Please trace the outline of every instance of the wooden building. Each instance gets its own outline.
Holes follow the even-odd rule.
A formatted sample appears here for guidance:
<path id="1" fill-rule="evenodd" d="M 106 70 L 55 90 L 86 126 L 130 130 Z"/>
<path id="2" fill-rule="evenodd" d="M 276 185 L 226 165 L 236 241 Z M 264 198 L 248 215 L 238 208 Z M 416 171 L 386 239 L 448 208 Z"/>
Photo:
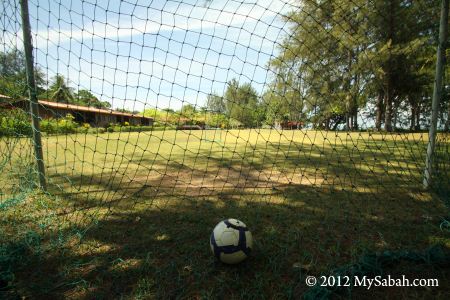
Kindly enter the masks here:
<path id="1" fill-rule="evenodd" d="M 281 129 L 287 129 L 291 130 L 298 129 L 302 129 L 304 125 L 304 123 L 300 121 L 282 121 L 284 122 L 280 122 L 278 126 L 275 127 L 279 127 Z"/>
<path id="2" fill-rule="evenodd" d="M 68 114 L 70 114 L 74 117 L 74 121 L 81 124 L 83 123 L 87 123 L 94 127 L 105 127 L 112 123 L 113 124 L 125 124 L 125 122 L 131 125 L 151 126 L 153 123 L 153 118 L 141 115 L 129 113 L 121 112 L 109 109 L 103 109 L 76 105 L 64 103 L 53 102 L 44 100 L 39 100 L 39 114 L 42 119 L 56 118 L 55 119 L 64 117 Z M 29 101 L 24 99 L 22 100 L 15 100 L 5 101 L 9 97 L 1 95 L 0 108 L 10 109 L 19 108 L 29 111 Z"/>

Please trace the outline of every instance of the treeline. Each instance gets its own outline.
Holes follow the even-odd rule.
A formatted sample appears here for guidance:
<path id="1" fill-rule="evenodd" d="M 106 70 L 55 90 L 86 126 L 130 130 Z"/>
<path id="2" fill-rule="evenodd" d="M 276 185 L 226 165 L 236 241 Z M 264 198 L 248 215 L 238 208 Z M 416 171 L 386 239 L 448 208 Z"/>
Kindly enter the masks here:
<path id="1" fill-rule="evenodd" d="M 47 83 L 45 79 L 45 75 L 40 68 L 35 68 L 35 80 L 37 87 L 38 98 L 56 102 L 100 108 L 110 108 L 111 104 L 107 101 L 101 101 L 88 90 L 84 89 L 80 89 L 77 91 L 70 87 L 68 82 L 62 75 L 58 74 L 53 77 L 47 87 Z M 16 49 L 6 52 L 0 52 L 0 93 L 8 96 L 14 99 L 20 99 L 28 96 L 26 76 L 25 59 L 23 51 Z"/>
<path id="2" fill-rule="evenodd" d="M 202 122 L 212 126 L 219 124 L 230 127 L 225 121 L 233 122 L 235 126 L 247 127 L 276 126 L 285 121 L 297 122 L 314 129 L 337 130 L 358 130 L 362 128 L 391 131 L 399 129 L 415 131 L 426 129 L 429 125 L 434 79 L 440 15 L 440 1 L 428 0 L 409 1 L 391 0 L 368 1 L 364 0 L 303 0 L 300 9 L 285 16 L 285 21 L 291 26 L 279 47 L 279 55 L 270 61 L 268 66 L 272 77 L 262 95 L 258 95 L 249 83 L 240 84 L 235 78 L 228 83 L 222 96 L 216 93 L 207 96 L 206 106 L 196 110 L 191 106 L 178 112 L 153 112 L 154 116 L 163 114 L 174 122 L 185 117 L 196 123 Z M 446 80 L 440 106 L 439 127 L 449 131 L 450 100 L 450 83 Z M 450 77 L 450 67 L 446 63 L 445 70 L 446 78 Z"/>
<path id="3" fill-rule="evenodd" d="M 425 130 L 429 125 L 438 39 L 440 8 L 440 1 L 430 0 L 325 0 L 302 0 L 299 9 L 283 17 L 290 26 L 279 46 L 279 54 L 268 62 L 271 77 L 261 95 L 248 83 L 241 83 L 234 79 L 228 82 L 223 94 L 213 93 L 207 96 L 206 104 L 200 107 L 187 104 L 177 111 L 169 109 L 148 109 L 144 112 L 146 116 L 154 117 L 157 122 L 168 124 L 197 124 L 222 128 L 274 126 L 286 121 L 299 122 L 310 128 L 330 130 L 357 130 L 363 128 L 391 131 L 398 129 Z M 86 90 L 73 91 L 61 75 L 56 75 L 45 90 L 42 72 L 38 69 L 35 75 L 39 88 L 40 97 L 55 101 L 106 108 L 110 107 L 109 102 L 102 102 Z M 23 53 L 17 50 L 0 54 L 1 68 L 0 93 L 15 96 L 26 96 L 26 89 Z M 439 126 L 448 132 L 450 123 L 450 85 L 448 79 L 450 75 L 450 65 L 446 64 L 443 97 L 440 103 Z"/>
<path id="4" fill-rule="evenodd" d="M 225 92 L 222 96 L 217 93 L 208 94 L 206 101 L 206 105 L 199 106 L 190 104 L 183 105 L 181 109 L 177 110 L 169 109 L 146 109 L 143 115 L 154 118 L 155 122 L 165 126 L 176 125 L 198 125 L 203 127 L 226 128 L 254 128 L 259 127 L 264 123 L 265 115 L 260 97 L 254 88 L 248 83 L 240 84 L 235 78 L 227 83 Z"/>
<path id="5" fill-rule="evenodd" d="M 313 128 L 335 129 L 341 127 L 355 130 L 364 122 L 365 127 L 374 127 L 379 130 L 391 131 L 398 127 L 416 130 L 428 125 L 431 107 L 431 103 L 438 38 L 440 9 L 440 1 L 430 0 L 407 1 L 401 0 L 376 0 L 372 1 L 360 0 L 304 0 L 301 5 L 301 9 L 286 16 L 285 20 L 291 25 L 289 33 L 280 47 L 280 55 L 269 63 L 275 78 L 264 96 L 268 109 L 268 120 L 275 120 L 286 116 L 293 120 L 307 120 Z M 441 105 L 440 123 L 448 131 L 449 121 L 449 84 L 447 80 Z M 450 74 L 448 63 L 445 74 Z"/>

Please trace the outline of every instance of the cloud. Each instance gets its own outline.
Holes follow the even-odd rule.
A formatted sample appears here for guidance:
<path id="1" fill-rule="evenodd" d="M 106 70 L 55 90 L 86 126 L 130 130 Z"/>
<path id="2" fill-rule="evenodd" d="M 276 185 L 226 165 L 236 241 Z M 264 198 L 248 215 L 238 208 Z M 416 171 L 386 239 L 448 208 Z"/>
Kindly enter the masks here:
<path id="1" fill-rule="evenodd" d="M 281 0 L 248 2 L 228 1 L 212 1 L 210 5 L 192 4 L 181 2 L 175 2 L 162 8 L 148 7 L 145 15 L 141 12 L 131 16 L 105 20 L 106 12 L 104 18 L 99 18 L 87 21 L 85 17 L 67 24 L 63 30 L 55 26 L 39 30 L 36 34 L 39 45 L 49 40 L 63 43 L 71 40 L 82 41 L 97 39 L 103 39 L 113 41 L 122 40 L 136 35 L 151 34 L 157 34 L 163 32 L 190 31 L 209 32 L 222 28 L 231 29 L 238 29 L 242 31 L 252 32 L 259 27 L 275 26 L 278 18 L 284 13 L 292 9 L 293 5 Z"/>
<path id="2" fill-rule="evenodd" d="M 140 7 L 134 11 L 114 11 L 98 4 L 95 9 L 74 6 L 69 10 L 61 4 L 56 8 L 40 6 L 37 13 L 31 15 L 32 21 L 34 44 L 37 49 L 36 61 L 49 77 L 59 72 L 70 79 L 75 87 L 89 89 L 104 100 L 113 102 L 114 107 L 124 106 L 142 108 L 144 104 L 153 106 L 179 108 L 185 100 L 193 104 L 202 105 L 207 94 L 213 91 L 223 92 L 226 82 L 235 77 L 242 81 L 251 82 L 258 90 L 263 88 L 267 76 L 266 63 L 276 54 L 275 47 L 286 32 L 285 25 L 281 19 L 282 15 L 295 8 L 293 4 L 283 0 L 226 0 L 212 0 L 209 6 L 203 6 L 204 0 L 195 2 L 169 0 L 165 1 L 151 1 L 149 5 Z M 7 38 L 14 39 L 14 33 Z M 15 38 L 20 40 L 20 33 Z"/>

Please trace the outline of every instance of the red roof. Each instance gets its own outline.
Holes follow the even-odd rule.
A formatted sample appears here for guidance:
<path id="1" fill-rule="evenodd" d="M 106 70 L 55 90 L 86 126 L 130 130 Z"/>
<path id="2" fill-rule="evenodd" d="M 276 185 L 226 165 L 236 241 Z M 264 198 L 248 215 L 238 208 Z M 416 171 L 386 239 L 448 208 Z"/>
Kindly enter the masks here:
<path id="1" fill-rule="evenodd" d="M 93 107 L 89 107 L 71 104 L 55 102 L 43 100 L 38 100 L 40 105 L 45 107 L 62 109 L 80 111 L 87 112 L 91 112 L 103 114 L 115 115 L 120 116 L 124 116 L 138 118 L 153 120 L 153 117 L 148 117 L 141 115 L 123 112 L 118 111 L 110 109 L 102 109 Z M 0 94 L 0 98 L 7 99 L 12 99 L 5 95 Z M 17 100 L 13 101 L 14 104 L 20 101 L 29 101 L 26 99 Z M 9 104 L 12 105 L 12 103 Z"/>
<path id="2" fill-rule="evenodd" d="M 61 109 L 81 111 L 87 112 L 91 112 L 103 114 L 115 115 L 133 117 L 137 118 L 141 118 L 153 120 L 153 118 L 135 114 L 122 112 L 117 111 L 109 109 L 102 109 L 93 107 L 89 107 L 71 104 L 54 102 L 42 100 L 38 100 L 39 104 L 45 107 L 48 107 Z"/>

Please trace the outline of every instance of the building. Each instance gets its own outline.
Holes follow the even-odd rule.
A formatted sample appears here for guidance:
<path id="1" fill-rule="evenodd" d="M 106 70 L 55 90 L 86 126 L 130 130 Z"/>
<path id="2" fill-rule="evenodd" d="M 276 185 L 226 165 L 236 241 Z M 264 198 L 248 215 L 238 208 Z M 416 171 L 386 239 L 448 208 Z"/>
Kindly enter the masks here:
<path id="1" fill-rule="evenodd" d="M 53 102 L 44 100 L 38 100 L 39 104 L 39 114 L 42 119 L 56 118 L 55 119 L 64 117 L 68 114 L 70 114 L 74 117 L 74 121 L 78 123 L 87 123 L 94 127 L 105 127 L 112 123 L 115 124 L 123 124 L 126 122 L 132 125 L 150 126 L 153 125 L 153 118 L 141 115 L 129 113 L 121 112 L 109 109 L 103 109 L 76 105 L 64 103 Z M 17 100 L 13 100 L 5 95 L 0 95 L 0 107 L 8 109 L 20 108 L 29 111 L 29 101 L 25 99 Z"/>
<path id="2" fill-rule="evenodd" d="M 303 128 L 304 124 L 303 122 L 295 121 L 284 121 L 280 123 L 279 122 L 279 127 L 280 125 L 281 129 L 288 129 L 292 130 L 295 129 L 299 129 Z"/>

